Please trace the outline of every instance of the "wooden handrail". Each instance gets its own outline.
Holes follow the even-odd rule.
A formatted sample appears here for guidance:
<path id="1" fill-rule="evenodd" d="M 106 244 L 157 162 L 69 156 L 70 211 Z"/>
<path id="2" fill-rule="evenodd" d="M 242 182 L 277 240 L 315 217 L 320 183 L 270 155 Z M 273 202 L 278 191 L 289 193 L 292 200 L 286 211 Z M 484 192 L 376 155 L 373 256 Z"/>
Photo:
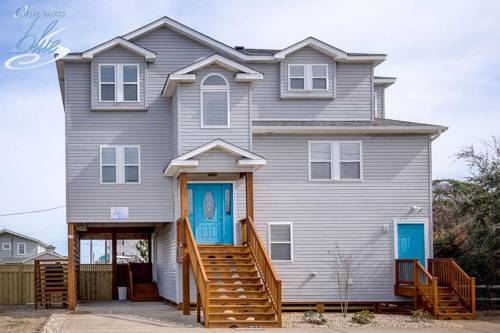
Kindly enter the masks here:
<path id="1" fill-rule="evenodd" d="M 412 285 L 415 289 L 415 302 L 418 307 L 422 307 L 429 311 L 434 317 L 438 318 L 438 279 L 430 274 L 420 263 L 417 259 L 396 259 L 395 262 L 396 282 L 396 286 L 407 285 Z"/>
<path id="2" fill-rule="evenodd" d="M 476 312 L 475 285 L 475 278 L 471 277 L 457 264 L 455 260 L 447 258 L 438 258 L 436 259 L 428 259 L 428 265 L 431 273 L 438 278 L 440 285 L 444 285 L 452 288 L 469 310 L 475 316 Z"/>
<path id="3" fill-rule="evenodd" d="M 282 309 L 281 305 L 282 299 L 282 283 L 273 267 L 272 263 L 269 257 L 253 221 L 252 217 L 248 217 L 245 219 L 241 220 L 241 231 L 242 243 L 248 246 L 257 266 L 260 275 L 277 316 L 279 327 L 282 327 Z"/>
<path id="4" fill-rule="evenodd" d="M 204 323 L 206 327 L 209 327 L 209 301 L 210 282 L 207 276 L 195 238 L 188 218 L 182 218 L 177 221 L 179 227 L 178 230 L 182 230 L 181 238 L 183 241 L 185 248 L 185 252 L 189 257 L 198 292 L 204 317 Z"/>

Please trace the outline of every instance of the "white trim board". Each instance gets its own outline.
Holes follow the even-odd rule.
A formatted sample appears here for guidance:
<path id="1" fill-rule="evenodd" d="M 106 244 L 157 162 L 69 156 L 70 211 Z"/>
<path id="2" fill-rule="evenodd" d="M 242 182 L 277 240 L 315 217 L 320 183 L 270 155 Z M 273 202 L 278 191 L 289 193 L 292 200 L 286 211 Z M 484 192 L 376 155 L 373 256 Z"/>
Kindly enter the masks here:
<path id="1" fill-rule="evenodd" d="M 266 159 L 263 158 L 253 153 L 220 139 L 217 139 L 210 142 L 179 156 L 171 161 L 165 169 L 163 174 L 166 176 L 176 176 L 181 169 L 185 167 L 195 170 L 198 165 L 198 160 L 188 160 L 196 156 L 213 149 L 220 149 L 230 154 L 243 157 L 237 161 L 237 167 L 251 167 L 256 170 L 266 165 Z"/>
<path id="2" fill-rule="evenodd" d="M 399 254 L 398 253 L 398 232 L 397 225 L 402 224 L 424 224 L 424 244 L 425 260 L 424 267 L 427 267 L 427 261 L 430 257 L 429 248 L 430 250 L 429 243 L 430 245 L 429 238 L 429 222 L 428 218 L 407 217 L 409 218 L 393 218 L 393 231 L 394 253 L 394 259 L 398 259 Z"/>
<path id="3" fill-rule="evenodd" d="M 81 57 L 84 59 L 93 59 L 94 56 L 107 50 L 117 46 L 120 46 L 130 51 L 139 55 L 144 56 L 145 60 L 149 62 L 155 61 L 156 57 L 156 53 L 149 50 L 140 46 L 121 37 L 117 37 L 81 53 Z M 68 60 L 75 57 L 73 56 L 70 58 L 63 57 L 63 59 Z"/>

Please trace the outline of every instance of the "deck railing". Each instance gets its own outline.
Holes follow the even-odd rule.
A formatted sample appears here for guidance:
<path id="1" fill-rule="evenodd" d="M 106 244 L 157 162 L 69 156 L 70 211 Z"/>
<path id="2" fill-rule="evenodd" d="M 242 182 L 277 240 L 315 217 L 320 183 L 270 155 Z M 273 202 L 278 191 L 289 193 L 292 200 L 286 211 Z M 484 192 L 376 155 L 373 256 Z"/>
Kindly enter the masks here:
<path id="1" fill-rule="evenodd" d="M 438 279 L 430 274 L 420 263 L 417 259 L 396 259 L 395 263 L 396 283 L 397 287 L 407 285 L 415 287 L 415 302 L 418 307 L 423 307 L 431 313 L 434 317 L 438 317 Z"/>
<path id="2" fill-rule="evenodd" d="M 463 270 L 453 259 L 443 258 L 439 258 L 437 259 L 428 259 L 428 265 L 430 273 L 438 278 L 439 285 L 448 286 L 453 289 L 470 311 L 475 315 L 476 311 L 475 278 L 471 277 L 466 273 Z"/>
<path id="3" fill-rule="evenodd" d="M 280 328 L 282 325 L 282 310 L 281 306 L 282 292 L 282 283 L 274 269 L 265 249 L 262 241 L 257 231 L 254 223 L 251 217 L 241 220 L 241 233 L 242 243 L 247 245 L 257 265 L 257 268 L 265 286 L 266 291 L 270 297 L 273 307 L 276 313 L 278 322 Z"/>
<path id="4" fill-rule="evenodd" d="M 182 218 L 177 221 L 177 228 L 178 232 L 181 236 L 181 241 L 183 241 L 185 248 L 185 252 L 189 258 L 193 272 L 193 275 L 196 283 L 198 294 L 197 304 L 198 320 L 200 317 L 199 313 L 200 305 L 204 316 L 204 323 L 206 327 L 209 327 L 209 313 L 210 301 L 209 299 L 210 283 L 204 268 L 203 262 L 188 218 Z"/>

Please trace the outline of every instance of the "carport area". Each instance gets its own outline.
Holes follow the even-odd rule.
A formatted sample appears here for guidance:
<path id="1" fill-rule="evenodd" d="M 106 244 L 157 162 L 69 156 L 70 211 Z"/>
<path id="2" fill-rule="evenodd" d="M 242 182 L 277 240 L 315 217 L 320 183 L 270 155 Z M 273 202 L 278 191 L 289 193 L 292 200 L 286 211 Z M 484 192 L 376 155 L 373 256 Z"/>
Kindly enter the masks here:
<path id="1" fill-rule="evenodd" d="M 173 307 L 169 305 L 159 302 L 145 302 L 115 301 L 88 302 L 80 301 L 75 311 L 68 314 L 63 326 L 63 332 L 118 332 L 122 333 L 131 332 L 165 332 L 165 328 L 201 328 L 202 326 L 197 322 L 195 314 L 187 316 Z"/>

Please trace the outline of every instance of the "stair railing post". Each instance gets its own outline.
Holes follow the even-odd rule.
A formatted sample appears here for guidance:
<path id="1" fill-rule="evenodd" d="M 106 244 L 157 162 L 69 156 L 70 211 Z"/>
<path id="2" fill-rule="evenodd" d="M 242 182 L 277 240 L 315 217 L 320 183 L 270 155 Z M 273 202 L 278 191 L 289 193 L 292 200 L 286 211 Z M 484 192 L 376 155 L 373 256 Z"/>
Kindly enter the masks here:
<path id="1" fill-rule="evenodd" d="M 438 318 L 438 279 L 435 277 L 433 277 L 432 280 L 432 295 L 433 299 L 432 302 L 433 310 L 433 314 L 435 318 Z"/>
<path id="2" fill-rule="evenodd" d="M 242 245 L 248 245 L 248 222 L 247 218 L 242 220 L 241 221 L 241 239 Z"/>
<path id="3" fill-rule="evenodd" d="M 278 327 L 282 327 L 282 284 L 280 279 L 278 282 L 277 280 L 277 300 L 276 298 L 277 313 Z"/>
<path id="4" fill-rule="evenodd" d="M 470 280 L 470 300 L 471 304 L 470 305 L 470 309 L 474 319 L 476 318 L 476 288 L 475 277 L 472 277 Z"/>
<path id="5" fill-rule="evenodd" d="M 417 260 L 414 260 L 413 263 L 413 280 L 415 291 L 415 298 L 414 300 L 415 304 L 415 308 L 418 308 L 418 301 L 419 297 L 418 293 L 419 277 L 419 273 L 418 269 Z"/>

